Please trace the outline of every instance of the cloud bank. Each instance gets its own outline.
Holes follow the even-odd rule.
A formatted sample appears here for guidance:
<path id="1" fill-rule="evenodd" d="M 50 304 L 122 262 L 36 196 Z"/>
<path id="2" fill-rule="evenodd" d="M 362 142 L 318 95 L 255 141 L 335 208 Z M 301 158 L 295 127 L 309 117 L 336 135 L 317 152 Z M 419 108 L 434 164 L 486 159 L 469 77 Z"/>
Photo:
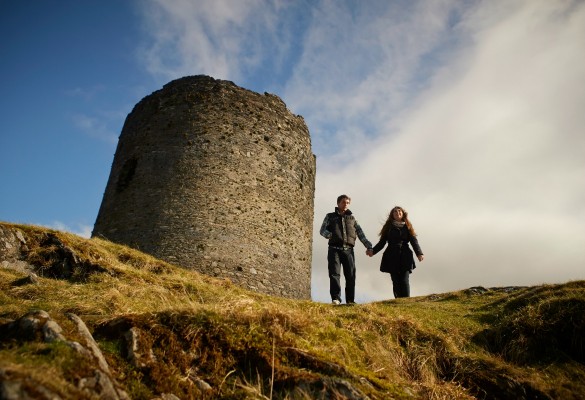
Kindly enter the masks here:
<path id="1" fill-rule="evenodd" d="M 204 73 L 261 91 L 273 88 L 292 111 L 304 116 L 311 133 L 317 160 L 313 268 L 313 299 L 329 302 L 325 240 L 317 234 L 324 215 L 333 209 L 338 194 L 345 193 L 353 197 L 352 210 L 373 243 L 391 207 L 399 204 L 408 210 L 426 257 L 410 277 L 413 296 L 477 286 L 528 285 L 582 279 L 585 260 L 585 134 L 585 92 L 581 88 L 585 75 L 585 3 L 578 1 L 396 1 L 343 2 L 325 1 L 300 3 L 269 1 L 150 2 L 143 13 L 152 38 L 143 51 L 150 72 L 167 78 Z M 370 301 L 392 298 L 390 277 L 378 271 L 380 255 L 370 259 L 358 243 L 357 301 Z"/>

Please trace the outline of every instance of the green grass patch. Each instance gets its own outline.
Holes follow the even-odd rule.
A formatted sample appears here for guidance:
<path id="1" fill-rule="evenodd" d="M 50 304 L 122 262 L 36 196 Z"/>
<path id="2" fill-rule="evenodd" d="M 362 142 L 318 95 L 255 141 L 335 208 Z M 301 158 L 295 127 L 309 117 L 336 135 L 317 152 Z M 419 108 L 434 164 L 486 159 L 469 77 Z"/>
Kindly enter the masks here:
<path id="1" fill-rule="evenodd" d="M 0 268 L 0 330 L 33 309 L 42 309 L 61 325 L 68 340 L 80 340 L 65 313 L 75 313 L 84 321 L 98 343 L 118 384 L 134 399 L 149 399 L 170 392 L 181 398 L 259 398 L 294 399 L 360 395 L 375 399 L 563 398 L 585 398 L 584 338 L 585 281 L 523 288 L 478 288 L 443 294 L 342 307 L 306 301 L 284 299 L 247 291 L 225 280 L 213 278 L 159 260 L 129 248 L 98 239 L 85 239 L 65 233 L 32 226 L 0 224 L 3 231 L 20 232 L 26 241 L 17 258 L 39 276 L 37 283 L 27 281 L 27 273 L 9 269 L 16 259 L 7 259 L 8 268 Z M 64 343 L 6 340 L 0 345 L 0 368 L 11 377 L 28 373 L 65 399 L 82 398 L 76 385 L 94 368 Z M 136 351 L 129 351 L 130 341 L 135 340 Z M 202 390 L 201 381 L 209 385 L 210 391 Z"/>

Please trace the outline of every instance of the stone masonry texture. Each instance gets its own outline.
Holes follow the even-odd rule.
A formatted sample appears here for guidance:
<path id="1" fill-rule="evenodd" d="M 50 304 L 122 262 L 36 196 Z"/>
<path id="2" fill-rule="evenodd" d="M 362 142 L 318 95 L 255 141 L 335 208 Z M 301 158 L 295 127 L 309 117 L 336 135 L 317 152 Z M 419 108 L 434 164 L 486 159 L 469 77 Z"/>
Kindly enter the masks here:
<path id="1" fill-rule="evenodd" d="M 302 117 L 292 114 L 280 98 L 268 93 L 260 94 L 237 86 L 231 82 L 200 75 L 181 78 L 173 81 L 141 100 L 127 117 L 120 136 L 111 171 L 92 235 L 130 246 L 175 264 L 194 269 L 205 274 L 229 279 L 238 285 L 260 292 L 289 298 L 310 299 L 313 216 L 316 162 L 312 152 L 309 131 Z"/>

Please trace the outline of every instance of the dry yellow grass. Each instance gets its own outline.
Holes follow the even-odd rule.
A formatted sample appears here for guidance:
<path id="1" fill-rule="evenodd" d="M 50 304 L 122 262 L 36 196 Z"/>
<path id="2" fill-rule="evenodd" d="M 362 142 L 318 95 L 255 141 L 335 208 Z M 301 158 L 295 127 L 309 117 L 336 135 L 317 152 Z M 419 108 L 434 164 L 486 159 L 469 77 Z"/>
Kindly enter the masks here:
<path id="1" fill-rule="evenodd" d="M 74 328 L 64 315 L 73 312 L 85 321 L 105 354 L 116 379 L 133 398 L 151 398 L 162 393 L 173 393 L 180 398 L 197 398 L 203 394 L 188 377 L 194 374 L 212 386 L 207 398 L 268 398 L 281 399 L 314 398 L 322 392 L 333 398 L 409 399 L 446 399 L 511 398 L 524 392 L 527 398 L 585 398 L 585 371 L 583 354 L 585 285 L 583 281 L 505 291 L 492 289 L 482 294 L 467 291 L 352 306 L 339 306 L 279 298 L 247 291 L 224 280 L 212 278 L 169 264 L 129 248 L 98 239 L 84 239 L 74 235 L 31 226 L 0 224 L 6 230 L 19 230 L 27 240 L 27 250 L 21 257 L 38 271 L 38 284 L 23 284 L 24 273 L 0 268 L 0 323 L 18 318 L 35 308 L 47 311 L 63 328 L 66 334 L 75 337 Z M 77 398 L 76 383 L 80 373 L 70 369 L 71 351 L 58 345 L 5 340 L 0 347 L 0 368 L 40 375 L 47 382 L 62 382 L 61 398 Z M 145 368 L 131 364 L 124 348 L 124 335 L 131 325 L 141 332 L 142 345 L 148 347 L 156 361 Z M 74 256 L 66 276 L 58 276 L 59 267 L 68 253 Z"/>

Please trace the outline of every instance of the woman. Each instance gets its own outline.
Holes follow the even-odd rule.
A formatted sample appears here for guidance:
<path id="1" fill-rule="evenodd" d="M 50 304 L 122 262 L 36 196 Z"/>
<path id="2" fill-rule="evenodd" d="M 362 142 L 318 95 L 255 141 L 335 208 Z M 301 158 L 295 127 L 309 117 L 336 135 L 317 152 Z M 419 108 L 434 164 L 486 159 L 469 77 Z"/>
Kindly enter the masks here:
<path id="1" fill-rule="evenodd" d="M 391 211 L 386 222 L 380 232 L 380 241 L 373 247 L 373 254 L 378 253 L 388 244 L 381 261 L 380 271 L 390 273 L 393 284 L 393 290 L 395 298 L 406 297 L 410 296 L 409 276 L 413 269 L 416 267 L 412 251 L 409 246 L 410 243 L 419 261 L 423 262 L 424 256 L 420 247 L 413 227 L 408 218 L 408 214 L 402 207 L 396 206 Z"/>

